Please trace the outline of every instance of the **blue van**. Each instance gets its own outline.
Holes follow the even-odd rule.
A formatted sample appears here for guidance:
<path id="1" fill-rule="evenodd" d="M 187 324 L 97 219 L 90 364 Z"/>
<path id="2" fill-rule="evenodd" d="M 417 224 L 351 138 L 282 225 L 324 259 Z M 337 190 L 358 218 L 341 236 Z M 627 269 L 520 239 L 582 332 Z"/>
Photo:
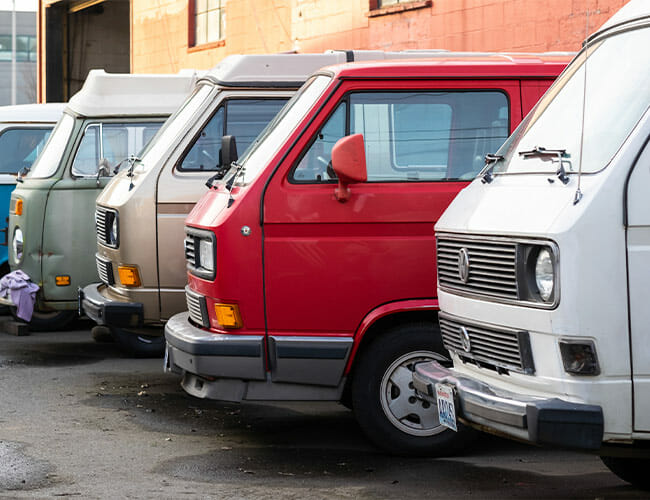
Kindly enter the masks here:
<path id="1" fill-rule="evenodd" d="M 26 173 L 42 150 L 50 135 L 53 128 L 60 117 L 66 105 L 62 103 L 50 103 L 46 104 L 30 104 L 7 106 L 0 106 L 0 232 L 5 234 L 0 236 L 0 277 L 10 271 L 8 263 L 7 230 L 9 212 L 10 196 L 16 185 L 16 177 L 19 172 Z"/>

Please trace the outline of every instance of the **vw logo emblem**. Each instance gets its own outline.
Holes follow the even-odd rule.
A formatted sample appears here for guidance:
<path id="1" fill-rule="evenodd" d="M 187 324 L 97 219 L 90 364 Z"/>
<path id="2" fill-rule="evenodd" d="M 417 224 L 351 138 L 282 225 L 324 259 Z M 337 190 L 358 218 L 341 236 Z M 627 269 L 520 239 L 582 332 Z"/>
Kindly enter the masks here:
<path id="1" fill-rule="evenodd" d="M 466 284 L 469 279 L 469 266 L 470 268 L 469 260 L 469 256 L 466 248 L 461 248 L 458 253 L 458 275 L 461 281 Z"/>
<path id="2" fill-rule="evenodd" d="M 464 326 L 460 328 L 460 338 L 463 349 L 465 352 L 470 353 L 471 351 L 471 342 L 469 334 L 466 328 Z"/>

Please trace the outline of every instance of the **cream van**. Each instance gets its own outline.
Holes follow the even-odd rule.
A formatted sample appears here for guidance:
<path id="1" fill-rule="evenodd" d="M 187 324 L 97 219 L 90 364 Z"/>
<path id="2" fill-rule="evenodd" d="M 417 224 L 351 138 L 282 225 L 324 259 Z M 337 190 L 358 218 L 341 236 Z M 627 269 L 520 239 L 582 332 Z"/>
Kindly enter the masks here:
<path id="1" fill-rule="evenodd" d="M 587 41 L 583 49 L 498 152 L 490 157 L 482 174 L 453 201 L 436 226 L 440 322 L 444 344 L 452 355 L 453 369 L 431 362 L 417 365 L 413 382 L 422 397 L 437 404 L 440 421 L 454 429 L 464 423 L 531 443 L 582 449 L 597 453 L 614 473 L 637 486 L 650 488 L 650 206 L 650 6 L 647 0 L 632 0 Z"/>

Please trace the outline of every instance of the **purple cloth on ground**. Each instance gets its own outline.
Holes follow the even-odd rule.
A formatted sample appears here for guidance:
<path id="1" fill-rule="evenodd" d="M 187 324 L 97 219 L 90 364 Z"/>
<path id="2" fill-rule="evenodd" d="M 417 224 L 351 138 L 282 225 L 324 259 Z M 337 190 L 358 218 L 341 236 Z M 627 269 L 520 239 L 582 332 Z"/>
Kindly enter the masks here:
<path id="1" fill-rule="evenodd" d="M 0 279 L 0 296 L 5 298 L 10 291 L 10 299 L 17 307 L 17 317 L 26 321 L 30 321 L 32 316 L 36 297 L 36 293 L 40 287 L 32 282 L 27 274 L 20 270 L 16 270 L 7 274 Z"/>

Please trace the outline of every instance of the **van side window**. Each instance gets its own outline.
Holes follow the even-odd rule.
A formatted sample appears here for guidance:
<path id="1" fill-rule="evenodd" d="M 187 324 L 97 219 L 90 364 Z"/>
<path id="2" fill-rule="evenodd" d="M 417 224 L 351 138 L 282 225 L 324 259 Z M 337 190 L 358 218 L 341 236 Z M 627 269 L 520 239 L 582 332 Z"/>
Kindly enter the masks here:
<path id="1" fill-rule="evenodd" d="M 13 128 L 7 129 L 0 134 L 0 174 L 15 173 L 26 167 L 29 168 L 33 163 L 45 144 L 52 131 L 52 127 L 47 128 Z"/>
<path id="2" fill-rule="evenodd" d="M 353 93 L 349 95 L 346 116 L 338 116 L 340 107 L 323 128 L 324 131 L 335 118 L 339 132 L 328 137 L 327 160 L 335 142 L 345 135 L 362 133 L 365 141 L 368 182 L 437 181 L 470 180 L 482 169 L 486 153 L 495 153 L 509 134 L 509 103 L 505 94 L 498 91 L 422 91 L 411 92 Z M 299 182 L 320 182 L 333 180 L 333 174 L 323 174 L 314 163 L 315 150 L 322 149 L 322 130 L 292 172 L 292 180 Z"/>
<path id="3" fill-rule="evenodd" d="M 335 178 L 331 165 L 331 152 L 333 147 L 338 140 L 346 135 L 346 123 L 347 107 L 346 102 L 342 102 L 328 120 L 318 133 L 314 141 L 293 171 L 293 179 L 299 181 L 305 181 L 318 182 L 327 181 Z"/>
<path id="4" fill-rule="evenodd" d="M 217 111 L 203 128 L 193 144 L 180 163 L 179 170 L 186 171 L 208 171 L 217 170 L 221 165 L 221 141 L 223 135 L 233 135 L 236 139 L 237 149 L 240 156 L 285 104 L 287 99 L 229 99 Z"/>
<path id="5" fill-rule="evenodd" d="M 138 154 L 147 144 L 161 126 L 163 122 L 131 123 L 99 123 L 89 124 L 86 128 L 74 158 L 72 166 L 72 175 L 81 177 L 97 175 L 99 164 L 103 163 L 110 170 L 119 165 L 123 167 L 128 164 L 127 160 L 130 156 Z"/>

